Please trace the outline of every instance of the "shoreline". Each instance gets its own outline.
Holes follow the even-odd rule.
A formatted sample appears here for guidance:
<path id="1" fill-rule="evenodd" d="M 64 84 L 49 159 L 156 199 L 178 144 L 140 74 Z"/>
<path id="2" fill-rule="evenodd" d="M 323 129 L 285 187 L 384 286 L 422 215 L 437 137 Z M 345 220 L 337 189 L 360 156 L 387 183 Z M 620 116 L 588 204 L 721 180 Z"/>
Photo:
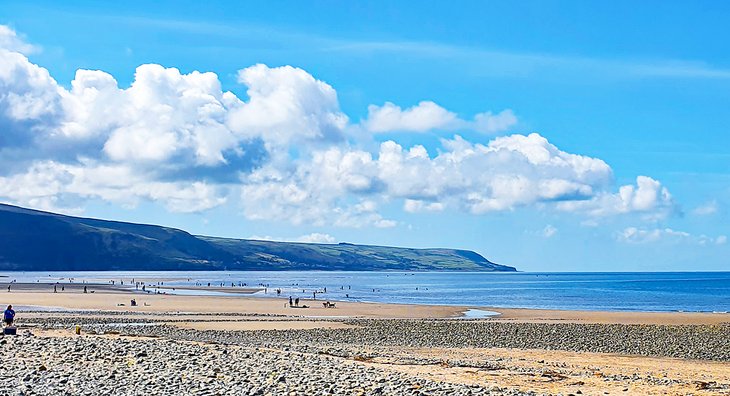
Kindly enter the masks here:
<path id="1" fill-rule="evenodd" d="M 78 310 L 119 311 L 156 314 L 174 312 L 193 313 L 270 315 L 300 317 L 345 318 L 430 319 L 460 319 L 534 323 L 539 322 L 615 324 L 711 324 L 730 323 L 730 313 L 688 312 L 597 311 L 593 310 L 565 310 L 476 306 L 425 305 L 371 302 L 354 302 L 323 299 L 300 299 L 300 308 L 289 308 L 287 298 L 253 296 L 254 288 L 241 288 L 226 295 L 204 295 L 144 293 L 116 285 L 79 283 L 64 284 L 66 291 L 53 293 L 53 284 L 13 284 L 9 293 L 0 286 L 0 304 L 41 308 L 36 313 L 53 309 Z M 335 308 L 326 308 L 322 305 L 325 301 L 335 302 Z M 477 311 L 477 317 L 469 318 L 465 315 L 468 310 Z M 483 312 L 497 312 L 498 316 L 479 315 Z M 131 299 L 135 299 L 138 306 L 129 306 Z M 84 285 L 89 289 L 89 293 L 82 293 Z M 224 293 L 216 288 L 213 292 Z M 191 290 L 182 286 L 180 290 Z"/>

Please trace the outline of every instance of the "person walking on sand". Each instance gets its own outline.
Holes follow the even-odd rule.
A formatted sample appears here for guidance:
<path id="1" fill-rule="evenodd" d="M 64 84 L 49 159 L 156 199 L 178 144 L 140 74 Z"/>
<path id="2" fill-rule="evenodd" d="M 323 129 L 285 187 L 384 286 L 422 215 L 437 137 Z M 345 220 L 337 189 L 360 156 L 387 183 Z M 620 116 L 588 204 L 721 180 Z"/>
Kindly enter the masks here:
<path id="1" fill-rule="evenodd" d="M 291 295 L 289 298 L 289 306 L 292 307 L 292 305 L 293 301 Z"/>
<path id="2" fill-rule="evenodd" d="M 299 299 L 298 296 L 295 300 L 295 306 L 297 306 L 298 308 L 299 304 Z"/>
<path id="3" fill-rule="evenodd" d="M 87 286 L 84 286 L 83 291 L 83 293 L 87 293 Z"/>
<path id="4" fill-rule="evenodd" d="M 15 315 L 15 311 L 12 309 L 12 305 L 8 305 L 6 311 L 5 309 L 3 319 L 7 327 L 11 326 L 13 323 Z"/>
<path id="5" fill-rule="evenodd" d="M 54 287 L 53 292 L 56 293 L 57 293 L 57 287 L 54 283 Z"/>

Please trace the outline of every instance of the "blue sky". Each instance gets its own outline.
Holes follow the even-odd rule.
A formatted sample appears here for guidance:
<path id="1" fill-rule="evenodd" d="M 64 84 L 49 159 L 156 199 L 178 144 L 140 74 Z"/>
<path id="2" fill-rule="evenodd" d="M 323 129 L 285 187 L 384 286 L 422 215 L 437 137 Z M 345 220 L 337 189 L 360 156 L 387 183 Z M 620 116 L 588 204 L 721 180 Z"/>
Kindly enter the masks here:
<path id="1" fill-rule="evenodd" d="M 446 2 L 370 2 L 363 4 L 324 2 L 215 2 L 180 4 L 176 2 L 41 2 L 0 2 L 0 201 L 67 213 L 180 227 L 194 233 L 223 236 L 474 249 L 494 261 L 533 271 L 727 270 L 730 190 L 730 43 L 726 38 L 730 7 L 718 2 L 491 2 L 460 2 L 458 8 Z"/>

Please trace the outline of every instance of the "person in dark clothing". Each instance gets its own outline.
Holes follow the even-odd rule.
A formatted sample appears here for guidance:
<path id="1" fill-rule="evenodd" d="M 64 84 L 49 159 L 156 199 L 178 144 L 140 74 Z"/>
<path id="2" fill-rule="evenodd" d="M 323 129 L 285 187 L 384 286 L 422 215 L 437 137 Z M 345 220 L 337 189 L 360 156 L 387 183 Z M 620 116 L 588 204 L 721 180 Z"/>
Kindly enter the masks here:
<path id="1" fill-rule="evenodd" d="M 291 295 L 289 298 L 289 306 L 291 307 L 293 305 L 293 301 Z"/>
<path id="2" fill-rule="evenodd" d="M 13 323 L 15 315 L 15 311 L 12 309 L 12 305 L 8 305 L 6 310 L 4 312 L 4 319 L 3 319 L 6 325 L 7 326 L 11 326 Z"/>

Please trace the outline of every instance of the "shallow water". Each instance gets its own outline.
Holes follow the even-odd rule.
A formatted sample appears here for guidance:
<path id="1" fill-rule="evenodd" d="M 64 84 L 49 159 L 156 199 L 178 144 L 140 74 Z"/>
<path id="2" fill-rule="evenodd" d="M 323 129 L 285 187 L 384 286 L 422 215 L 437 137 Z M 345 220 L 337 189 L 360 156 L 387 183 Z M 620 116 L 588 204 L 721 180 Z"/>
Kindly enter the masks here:
<path id="1" fill-rule="evenodd" d="M 165 286 L 194 286 L 197 282 L 205 285 L 230 287 L 232 282 L 237 289 L 240 281 L 250 287 L 268 284 L 267 293 L 259 292 L 253 296 L 276 297 L 275 289 L 281 288 L 281 297 L 312 298 L 312 291 L 319 291 L 318 299 L 338 301 L 363 301 L 418 304 L 583 310 L 724 312 L 730 310 L 730 272 L 618 273 L 480 273 L 450 272 L 329 272 L 313 271 L 301 272 L 227 271 L 205 272 L 128 272 L 112 271 L 108 272 L 1 272 L 0 276 L 7 275 L 6 281 L 53 283 L 75 278 L 75 282 L 103 282 L 124 280 L 126 286 L 132 278 L 147 280 L 147 290 L 155 291 L 149 280 L 162 281 Z M 179 290 L 174 293 L 217 295 L 235 295 L 213 291 Z"/>

